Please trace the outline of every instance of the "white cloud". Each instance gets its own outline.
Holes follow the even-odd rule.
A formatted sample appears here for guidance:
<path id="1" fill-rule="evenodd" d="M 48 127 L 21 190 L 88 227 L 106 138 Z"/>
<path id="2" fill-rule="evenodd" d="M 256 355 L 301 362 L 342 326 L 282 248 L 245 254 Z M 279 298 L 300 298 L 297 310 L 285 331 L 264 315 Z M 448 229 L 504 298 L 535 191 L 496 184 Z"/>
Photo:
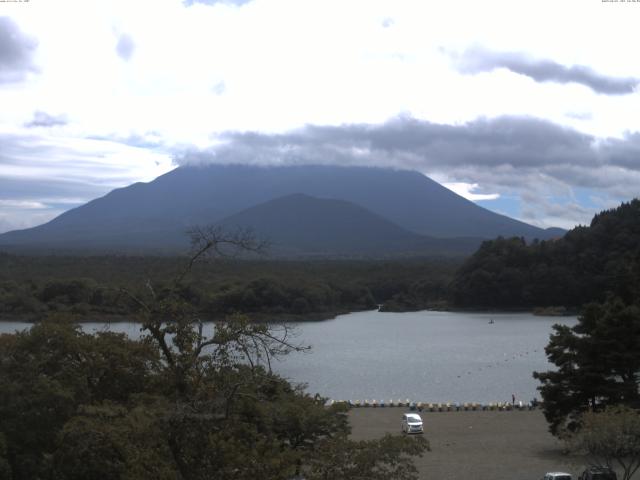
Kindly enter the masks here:
<path id="1" fill-rule="evenodd" d="M 575 6 L 554 6 L 554 16 L 573 13 L 561 22 L 546 17 L 544 4 L 512 6 L 505 2 L 457 3 L 453 6 L 441 3 L 372 1 L 366 2 L 255 0 L 239 8 L 226 4 L 184 6 L 181 1 L 153 2 L 141 0 L 134 3 L 114 1 L 109 8 L 89 1 L 73 3 L 76 20 L 59 29 L 44 20 L 54 7 L 39 3 L 21 11 L 20 20 L 40 37 L 42 79 L 19 100 L 34 105 L 30 110 L 63 111 L 44 104 L 65 105 L 67 113 L 92 135 L 116 129 L 120 134 L 139 126 L 160 131 L 169 142 L 206 144 L 209 133 L 230 130 L 283 131 L 306 124 L 332 124 L 383 121 L 401 112 L 438 122 L 466 122 L 480 115 L 528 114 L 566 123 L 566 112 L 591 102 L 597 106 L 594 118 L 608 117 L 602 121 L 581 120 L 580 129 L 602 128 L 614 115 L 606 111 L 611 102 L 595 102 L 591 93 L 582 89 L 545 87 L 498 71 L 470 79 L 453 72 L 440 47 L 455 48 L 479 43 L 490 48 L 513 45 L 515 38 L 507 34 L 517 29 L 517 49 L 552 58 L 567 64 L 584 63 L 607 75 L 640 75 L 633 63 L 611 60 L 635 54 L 628 41 L 617 45 L 618 31 L 595 38 L 589 29 L 565 23 L 580 8 L 582 22 L 589 24 L 604 14 L 602 5 L 569 2 Z M 114 52 L 114 27 L 136 52 L 121 63 Z M 569 51 L 565 41 L 568 27 L 580 48 Z M 545 18 L 545 35 L 541 37 L 535 20 Z M 221 96 L 212 85 L 225 85 L 225 94 Z M 604 52 L 604 47 L 615 48 L 616 56 Z M 638 99 L 633 98 L 629 109 L 638 108 Z M 580 58 L 592 47 L 592 58 Z M 620 120 L 611 127 L 621 131 Z"/>
<path id="2" fill-rule="evenodd" d="M 580 84 L 541 83 L 503 68 L 464 76 L 451 66 L 449 52 L 462 52 L 477 44 L 492 52 L 520 52 L 537 59 L 550 59 L 562 66 L 581 65 L 605 78 L 640 77 L 636 43 L 629 41 L 640 22 L 640 8 L 635 4 L 577 0 L 525 2 L 499 0 L 444 2 L 419 2 L 411 0 L 225 0 L 221 1 L 147 0 L 63 0 L 66 15 L 60 15 L 61 2 L 31 2 L 27 5 L 2 4 L 11 17 L 10 30 L 21 32 L 19 80 L 0 84 L 0 133 L 15 136 L 12 166 L 0 164 L 0 178 L 22 181 L 52 178 L 60 186 L 59 197 L 85 198 L 77 183 L 85 181 L 97 192 L 137 180 L 147 180 L 171 166 L 168 151 L 212 148 L 227 131 L 281 133 L 308 126 L 377 125 L 402 115 L 421 121 L 456 127 L 484 118 L 532 117 L 572 129 L 595 139 L 616 138 L 628 147 L 630 134 L 637 130 L 640 93 L 619 96 L 599 95 Z M 432 160 L 409 154 L 396 161 L 432 174 L 447 174 L 447 182 L 470 186 L 458 187 L 467 198 L 478 199 L 478 195 L 515 195 L 512 182 L 545 185 L 545 191 L 566 189 L 566 185 L 585 182 L 604 196 L 634 192 L 635 168 L 588 160 L 538 172 L 530 165 L 504 162 L 511 147 L 507 129 L 500 165 L 485 171 L 460 164 L 455 155 L 441 159 L 439 169 L 423 169 Z M 529 156 L 519 161 L 554 163 L 565 153 L 561 146 L 551 152 L 543 135 L 532 144 Z M 39 150 L 24 142 L 26 125 L 36 122 L 52 134 L 38 139 Z M 429 151 L 433 154 L 452 152 L 439 150 L 436 141 Z M 633 158 L 628 151 L 618 151 L 626 160 Z M 34 111 L 50 116 L 37 121 Z M 72 189 L 63 193 L 63 181 Z"/>
<path id="3" fill-rule="evenodd" d="M 499 193 L 484 194 L 473 193 L 480 188 L 477 183 L 469 184 L 471 183 L 457 182 L 451 183 L 443 183 L 443 187 L 444 186 L 457 194 L 467 199 L 472 201 L 485 200 L 495 200 L 501 197 Z"/>
<path id="4" fill-rule="evenodd" d="M 0 199 L 0 208 L 17 209 L 33 210 L 34 209 L 44 209 L 48 207 L 45 204 L 39 201 L 19 200 L 6 200 Z"/>
<path id="5" fill-rule="evenodd" d="M 31 227 L 48 220 L 61 213 L 67 208 L 74 207 L 107 193 L 112 189 L 126 186 L 137 181 L 150 181 L 173 168 L 171 156 L 167 153 L 128 145 L 108 140 L 80 139 L 48 135 L 0 134 L 0 231 Z"/>

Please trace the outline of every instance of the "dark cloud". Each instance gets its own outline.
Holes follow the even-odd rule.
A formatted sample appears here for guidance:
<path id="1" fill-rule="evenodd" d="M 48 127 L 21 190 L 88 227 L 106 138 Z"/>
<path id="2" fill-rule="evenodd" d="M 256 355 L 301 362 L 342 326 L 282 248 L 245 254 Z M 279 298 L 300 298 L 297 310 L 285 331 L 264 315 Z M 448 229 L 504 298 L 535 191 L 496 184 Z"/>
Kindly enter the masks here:
<path id="1" fill-rule="evenodd" d="M 525 117 L 503 117 L 491 120 L 481 119 L 461 125 L 446 125 L 402 117 L 379 125 L 359 124 L 336 126 L 310 126 L 287 133 L 270 135 L 253 132 L 227 133 L 221 138 L 225 143 L 211 153 L 220 161 L 259 163 L 311 163 L 316 162 L 333 164 L 350 163 L 397 165 L 407 168 L 446 167 L 477 165 L 488 167 L 507 165 L 518 167 L 537 167 L 550 164 L 596 162 L 597 158 L 591 149 L 592 137 L 547 121 Z"/>
<path id="2" fill-rule="evenodd" d="M 310 126 L 283 134 L 267 134 L 252 132 L 228 133 L 221 137 L 222 144 L 212 150 L 185 153 L 175 159 L 178 164 L 204 162 L 261 164 L 265 165 L 324 164 L 378 166 L 417 170 L 453 182 L 478 183 L 485 192 L 509 193 L 519 196 L 527 192 L 539 197 L 551 195 L 569 197 L 573 188 L 579 187 L 596 189 L 620 199 L 628 199 L 638 195 L 640 178 L 640 134 L 631 134 L 621 139 L 599 140 L 592 136 L 543 120 L 527 117 L 501 117 L 493 119 L 480 119 L 460 125 L 445 125 L 403 117 L 379 125 L 361 124 L 334 126 Z"/>
<path id="3" fill-rule="evenodd" d="M 640 79 L 628 77 L 629 78 L 613 77 L 600 74 L 588 67 L 577 65 L 568 67 L 550 60 L 532 58 L 522 52 L 497 52 L 477 47 L 473 47 L 458 55 L 452 55 L 457 69 L 460 73 L 472 74 L 491 71 L 500 68 L 505 68 L 515 73 L 527 76 L 538 82 L 577 83 L 588 87 L 597 93 L 611 95 L 621 95 L 633 93 L 640 83 Z"/>
<path id="4" fill-rule="evenodd" d="M 67 124 L 68 122 L 64 115 L 60 115 L 54 116 L 42 111 L 35 111 L 34 114 L 33 119 L 25 124 L 25 127 L 31 128 L 38 127 L 45 127 L 62 126 Z"/>
<path id="5" fill-rule="evenodd" d="M 627 134 L 623 139 L 606 139 L 600 142 L 600 150 L 608 157 L 603 160 L 623 168 L 636 170 L 640 168 L 640 133 Z"/>
<path id="6" fill-rule="evenodd" d="M 238 6 L 242 6 L 246 4 L 251 2 L 253 0 L 184 0 L 184 6 L 191 6 L 198 3 L 211 6 L 217 4 L 233 5 Z"/>
<path id="7" fill-rule="evenodd" d="M 128 61 L 132 56 L 134 52 L 135 48 L 135 44 L 131 36 L 127 34 L 123 34 L 119 36 L 118 41 L 116 45 L 116 51 L 119 57 L 126 61 Z"/>
<path id="8" fill-rule="evenodd" d="M 0 17 L 0 83 L 9 83 L 22 81 L 28 73 L 38 71 L 33 63 L 33 55 L 37 47 L 37 41 L 34 39 L 24 34 L 13 20 L 7 17 Z"/>

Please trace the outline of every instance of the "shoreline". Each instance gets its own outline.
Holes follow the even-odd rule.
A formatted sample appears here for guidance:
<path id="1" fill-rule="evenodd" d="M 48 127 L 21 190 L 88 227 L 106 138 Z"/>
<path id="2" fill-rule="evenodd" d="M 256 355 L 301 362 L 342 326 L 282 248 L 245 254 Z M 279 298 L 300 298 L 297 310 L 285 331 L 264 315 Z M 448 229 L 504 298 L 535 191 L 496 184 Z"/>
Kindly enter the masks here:
<path id="1" fill-rule="evenodd" d="M 472 309 L 456 309 L 452 308 L 393 311 L 388 311 L 377 309 L 351 310 L 342 310 L 327 312 L 318 312 L 306 314 L 270 314 L 266 313 L 244 314 L 257 323 L 315 323 L 333 320 L 340 316 L 349 314 L 366 312 L 393 313 L 439 312 L 490 315 L 511 314 L 517 313 L 530 314 L 539 317 L 556 317 L 561 318 L 578 316 L 579 312 L 572 310 L 565 310 L 560 313 L 553 308 L 547 309 L 508 309 L 494 310 Z M 84 314 L 85 318 L 81 320 L 76 320 L 76 323 L 120 323 L 137 322 L 132 317 L 118 314 Z M 11 322 L 33 324 L 40 322 L 33 313 L 22 315 L 0 315 L 0 323 L 7 323 Z M 224 321 L 225 316 L 204 320 L 204 323 Z M 80 315 L 70 312 L 59 312 L 71 315 Z"/>
<path id="2" fill-rule="evenodd" d="M 327 313 L 328 317 L 322 312 L 299 318 L 294 314 L 289 315 L 271 316 L 268 314 L 253 315 L 249 314 L 244 314 L 256 323 L 312 323 L 332 320 L 342 315 L 363 312 L 372 310 L 361 310 L 359 311 L 340 311 Z M 86 323 L 140 323 L 134 318 L 135 315 L 128 316 L 122 315 L 96 314 L 85 316 L 81 319 L 74 319 L 75 323 L 81 324 Z M 41 322 L 43 320 L 35 318 L 32 314 L 21 316 L 0 316 L 0 323 L 8 323 L 13 322 L 17 323 L 34 324 Z M 224 321 L 225 317 L 205 319 L 203 323 L 211 323 Z M 78 314 L 69 313 L 72 316 Z"/>

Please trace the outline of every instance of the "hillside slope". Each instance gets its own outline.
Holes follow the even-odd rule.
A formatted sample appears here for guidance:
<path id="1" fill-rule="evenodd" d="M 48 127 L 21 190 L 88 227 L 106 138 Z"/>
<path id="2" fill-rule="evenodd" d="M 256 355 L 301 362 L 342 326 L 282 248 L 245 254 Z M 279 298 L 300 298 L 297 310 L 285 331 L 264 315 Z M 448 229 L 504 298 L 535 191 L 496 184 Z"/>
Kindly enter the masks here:
<path id="1" fill-rule="evenodd" d="M 220 224 L 230 228 L 251 228 L 259 237 L 267 239 L 271 244 L 269 251 L 273 254 L 296 255 L 340 255 L 357 256 L 392 255 L 401 252 L 405 254 L 469 254 L 479 246 L 481 239 L 473 238 L 441 239 L 423 236 L 406 230 L 379 216 L 353 203 L 342 200 L 328 199 L 320 199 L 302 194 L 295 194 L 275 199 L 245 210 L 223 220 Z"/>
<path id="2" fill-rule="evenodd" d="M 280 197 L 298 193 L 328 199 L 338 199 L 354 203 L 409 231 L 434 237 L 470 237 L 493 238 L 499 235 L 532 238 L 547 238 L 551 233 L 479 207 L 417 172 L 361 167 L 315 166 L 264 167 L 240 165 L 181 166 L 149 183 L 138 183 L 119 189 L 63 214 L 41 226 L 0 235 L 0 245 L 82 248 L 101 248 L 115 250 L 126 248 L 178 249 L 184 247 L 186 239 L 183 233 L 190 226 L 216 223 L 243 210 Z"/>
<path id="3" fill-rule="evenodd" d="M 568 232 L 563 238 L 553 241 L 544 241 L 527 245 L 519 239 L 500 239 L 484 242 L 479 250 L 467 260 L 458 272 L 451 286 L 454 303 L 459 306 L 508 308 L 558 306 L 578 307 L 587 302 L 604 300 L 609 293 L 621 297 L 627 304 L 638 303 L 640 296 L 640 200 L 636 199 L 617 208 L 596 214 L 589 227 L 578 227 Z"/>

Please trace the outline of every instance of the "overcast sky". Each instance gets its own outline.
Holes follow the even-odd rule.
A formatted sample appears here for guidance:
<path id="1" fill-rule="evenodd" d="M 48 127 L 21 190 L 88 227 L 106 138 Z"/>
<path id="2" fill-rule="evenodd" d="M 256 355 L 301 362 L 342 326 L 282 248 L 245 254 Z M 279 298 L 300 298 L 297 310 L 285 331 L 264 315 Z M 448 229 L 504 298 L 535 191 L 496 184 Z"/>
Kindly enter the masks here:
<path id="1" fill-rule="evenodd" d="M 148 181 L 187 162 L 244 162 L 264 164 L 323 163 L 388 166 L 418 170 L 485 207 L 542 227 L 587 224 L 594 213 L 640 195 L 640 63 L 638 56 L 640 2 L 591 0 L 477 1 L 440 2 L 389 0 L 119 0 L 0 1 L 0 232 L 40 224 L 70 208 L 137 181 Z"/>

